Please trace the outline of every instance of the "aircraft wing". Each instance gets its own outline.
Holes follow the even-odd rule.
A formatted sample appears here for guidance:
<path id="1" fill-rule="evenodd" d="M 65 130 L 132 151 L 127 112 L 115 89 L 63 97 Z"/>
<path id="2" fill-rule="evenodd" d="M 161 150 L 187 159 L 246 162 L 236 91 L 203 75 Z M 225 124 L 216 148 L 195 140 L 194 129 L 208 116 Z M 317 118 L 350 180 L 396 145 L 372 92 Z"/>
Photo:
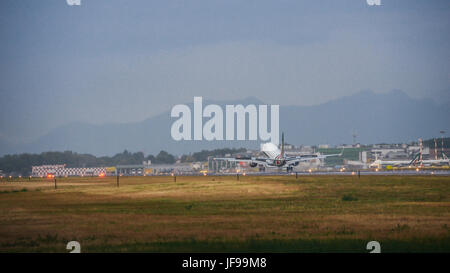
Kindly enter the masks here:
<path id="1" fill-rule="evenodd" d="M 324 155 L 320 155 L 320 158 L 323 159 L 329 157 L 338 156 L 342 156 L 345 148 L 342 148 L 342 149 L 341 153 L 337 154 L 330 154 Z"/>
<path id="2" fill-rule="evenodd" d="M 252 162 L 252 159 L 236 158 L 213 158 L 213 160 L 219 160 L 233 162 Z"/>
<path id="3" fill-rule="evenodd" d="M 213 158 L 213 160 L 220 160 L 232 162 L 238 162 L 253 163 L 257 163 L 259 164 L 266 163 L 267 158 Z"/>
<path id="4" fill-rule="evenodd" d="M 304 155 L 292 157 L 287 157 L 286 160 L 286 164 L 289 165 L 296 164 L 294 163 L 301 162 L 306 162 L 314 160 L 319 159 L 319 160 L 324 159 L 328 157 L 338 156 L 342 156 L 343 154 L 344 149 L 342 149 L 341 153 L 337 154 L 319 155 L 314 154 L 310 155 Z"/>

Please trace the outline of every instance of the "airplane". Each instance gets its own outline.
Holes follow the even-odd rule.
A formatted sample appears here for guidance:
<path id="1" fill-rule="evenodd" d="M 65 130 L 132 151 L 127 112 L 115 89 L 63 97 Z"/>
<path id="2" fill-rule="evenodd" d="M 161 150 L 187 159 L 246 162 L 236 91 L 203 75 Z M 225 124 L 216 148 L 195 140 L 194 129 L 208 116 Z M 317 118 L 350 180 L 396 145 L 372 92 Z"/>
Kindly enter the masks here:
<path id="1" fill-rule="evenodd" d="M 418 154 L 411 160 L 385 160 L 377 159 L 372 163 L 369 166 L 369 167 L 374 168 L 381 168 L 381 167 L 389 165 L 390 166 L 397 166 L 395 167 L 408 166 L 415 165 L 418 163 L 419 159 L 419 154 Z"/>
<path id="2" fill-rule="evenodd" d="M 427 166 L 436 165 L 441 165 L 450 164 L 450 161 L 448 157 L 444 154 L 442 159 L 429 159 L 421 160 L 420 157 L 420 153 L 419 153 L 415 155 L 415 157 L 411 160 L 382 160 L 378 159 L 373 162 L 373 163 L 369 165 L 369 167 L 374 168 L 374 167 L 379 168 L 380 168 L 387 165 L 399 167 L 404 166 L 419 166 L 423 165 Z"/>
<path id="3" fill-rule="evenodd" d="M 250 167 L 255 167 L 259 165 L 270 168 L 286 168 L 287 172 L 293 171 L 293 167 L 298 165 L 301 162 L 305 162 L 314 160 L 318 159 L 319 160 L 334 156 L 342 156 L 344 148 L 340 154 L 330 154 L 328 155 L 312 154 L 296 156 L 288 156 L 285 154 L 284 143 L 284 133 L 282 133 L 282 139 L 281 150 L 273 143 L 267 143 L 261 144 L 261 152 L 267 157 L 249 157 L 227 158 L 212 158 L 215 160 L 221 160 L 233 162 L 242 162 L 249 163 Z"/>
<path id="4" fill-rule="evenodd" d="M 440 159 L 427 159 L 419 161 L 420 164 L 423 165 L 427 166 L 438 165 L 450 165 L 450 161 L 448 157 L 443 153 L 442 158 Z"/>

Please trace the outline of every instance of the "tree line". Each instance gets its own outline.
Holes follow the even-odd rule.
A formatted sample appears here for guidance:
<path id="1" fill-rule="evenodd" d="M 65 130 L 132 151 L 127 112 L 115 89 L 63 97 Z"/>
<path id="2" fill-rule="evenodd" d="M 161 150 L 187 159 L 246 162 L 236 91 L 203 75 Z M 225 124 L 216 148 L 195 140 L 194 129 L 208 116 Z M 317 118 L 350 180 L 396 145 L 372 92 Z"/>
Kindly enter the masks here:
<path id="1" fill-rule="evenodd" d="M 8 155 L 0 157 L 0 169 L 4 174 L 19 175 L 27 176 L 31 174 L 31 167 L 42 165 L 65 164 L 67 168 L 86 167 L 104 167 L 120 165 L 140 164 L 144 161 L 150 160 L 152 164 L 172 164 L 177 161 L 177 157 L 165 151 L 160 151 L 156 156 L 152 155 L 145 156 L 143 152 L 137 152 L 133 153 L 126 150 L 113 156 L 102 156 L 98 157 L 90 154 L 80 154 L 72 151 L 56 152 L 45 152 L 38 154 L 32 154 L 28 153 Z M 183 155 L 179 158 L 180 162 L 189 162 L 206 161 L 209 156 L 223 156 L 227 154 L 233 154 L 246 152 L 246 149 L 243 148 L 239 149 L 218 149 L 209 151 L 205 150 L 188 155 Z"/>

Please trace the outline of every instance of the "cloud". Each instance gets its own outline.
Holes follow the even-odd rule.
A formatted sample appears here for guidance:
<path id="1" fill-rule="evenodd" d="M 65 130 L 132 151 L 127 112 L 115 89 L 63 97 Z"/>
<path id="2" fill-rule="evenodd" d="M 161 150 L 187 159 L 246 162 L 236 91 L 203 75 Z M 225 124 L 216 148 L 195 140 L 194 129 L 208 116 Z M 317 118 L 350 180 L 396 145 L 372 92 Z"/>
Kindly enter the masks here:
<path id="1" fill-rule="evenodd" d="M 445 0 L 433 5 L 412 1 L 394 2 L 377 9 L 368 7 L 364 2 L 351 4 L 332 1 L 326 5 L 305 1 L 288 1 L 282 4 L 268 1 L 251 1 L 244 5 L 240 2 L 183 4 L 182 8 L 176 10 L 170 5 L 152 6 L 148 0 L 131 5 L 119 2 L 107 6 L 97 3 L 77 11 L 62 4 L 60 8 L 50 3 L 44 8 L 37 4 L 30 8 L 5 8 L 3 33 L 6 41 L 0 45 L 2 59 L 0 95 L 4 103 L 0 110 L 0 123 L 4 134 L 11 138 L 42 134 L 54 127 L 75 121 L 99 123 L 139 121 L 167 110 L 176 104 L 190 102 L 196 94 L 212 100 L 231 100 L 252 96 L 272 104 L 313 105 L 366 89 L 381 93 L 399 88 L 414 97 L 443 97 L 449 89 L 449 65 L 448 4 Z"/>
<path id="2" fill-rule="evenodd" d="M 424 56 L 411 49 L 363 40 L 345 32 L 335 34 L 331 42 L 300 45 L 284 45 L 259 41 L 218 43 L 162 52 L 156 54 L 131 57 L 119 57 L 106 60 L 97 60 L 94 71 L 88 82 L 88 90 L 96 90 L 114 95 L 122 104 L 130 95 L 140 100 L 132 104 L 139 106 L 131 110 L 135 116 L 143 117 L 165 110 L 175 104 L 190 101 L 194 95 L 200 95 L 208 99 L 236 99 L 248 96 L 255 96 L 269 103 L 305 105 L 319 104 L 335 98 L 369 88 L 381 93 L 394 89 L 401 89 L 411 94 L 423 94 L 422 88 L 436 85 L 436 77 L 433 71 L 426 71 L 422 68 L 431 66 Z M 151 111 L 141 110 L 146 102 L 152 102 L 153 106 Z"/>

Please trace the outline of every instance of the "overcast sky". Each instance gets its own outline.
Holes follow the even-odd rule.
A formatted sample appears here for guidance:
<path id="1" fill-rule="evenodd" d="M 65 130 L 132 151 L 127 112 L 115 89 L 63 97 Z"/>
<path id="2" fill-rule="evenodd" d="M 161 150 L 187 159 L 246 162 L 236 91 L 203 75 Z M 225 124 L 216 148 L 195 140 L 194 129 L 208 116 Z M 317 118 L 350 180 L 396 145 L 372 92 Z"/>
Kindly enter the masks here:
<path id="1" fill-rule="evenodd" d="M 156 1 L 98 0 L 81 0 L 82 6 L 68 6 L 65 0 L 1 0 L 0 5 L 0 136 L 9 140 L 30 139 L 60 125 L 75 121 L 103 123 L 139 121 L 170 109 L 175 104 L 192 102 L 194 95 L 202 95 L 205 99 L 224 100 L 254 96 L 270 104 L 293 105 L 309 105 L 321 103 L 366 89 L 381 93 L 398 88 L 413 97 L 431 97 L 439 101 L 448 101 L 450 89 L 450 1 L 381 0 L 383 6 L 368 6 L 366 0 L 326 1 L 203 0 Z"/>

